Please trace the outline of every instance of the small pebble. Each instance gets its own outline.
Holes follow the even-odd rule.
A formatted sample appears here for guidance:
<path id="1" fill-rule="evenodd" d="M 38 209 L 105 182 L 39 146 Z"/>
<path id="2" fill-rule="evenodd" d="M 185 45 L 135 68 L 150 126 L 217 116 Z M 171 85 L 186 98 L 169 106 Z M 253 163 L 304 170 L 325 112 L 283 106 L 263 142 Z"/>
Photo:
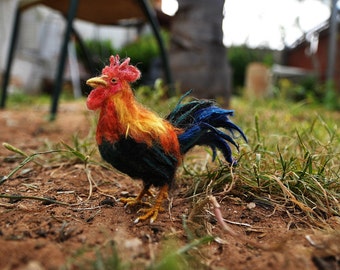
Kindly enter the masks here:
<path id="1" fill-rule="evenodd" d="M 256 206 L 257 205 L 253 202 L 251 202 L 247 204 L 247 208 L 250 209 L 254 209 Z"/>

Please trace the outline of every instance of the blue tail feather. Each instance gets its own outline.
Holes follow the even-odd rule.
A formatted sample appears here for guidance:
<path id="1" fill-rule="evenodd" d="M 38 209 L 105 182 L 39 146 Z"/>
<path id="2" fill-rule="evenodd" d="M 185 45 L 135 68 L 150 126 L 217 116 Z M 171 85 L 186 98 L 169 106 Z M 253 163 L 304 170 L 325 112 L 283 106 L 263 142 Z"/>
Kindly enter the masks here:
<path id="1" fill-rule="evenodd" d="M 182 97 L 173 111 L 167 116 L 167 120 L 177 127 L 182 128 L 184 132 L 178 136 L 182 153 L 184 154 L 194 146 L 197 145 L 208 145 L 212 150 L 214 159 L 216 156 L 216 149 L 220 150 L 228 163 L 235 163 L 232 157 L 232 151 L 229 145 L 229 143 L 235 146 L 238 151 L 238 146 L 233 137 L 235 137 L 235 131 L 239 133 L 247 143 L 247 138 L 241 129 L 227 118 L 233 115 L 234 111 L 220 108 L 213 101 L 207 100 L 194 100 L 188 103 L 182 104 L 183 99 L 191 93 L 189 92 Z"/>
<path id="2" fill-rule="evenodd" d="M 214 127 L 206 123 L 202 123 L 202 125 L 207 126 L 205 127 L 213 132 L 221 138 L 229 142 L 234 145 L 237 149 L 238 151 L 238 145 L 233 138 L 229 135 Z"/>
<path id="3" fill-rule="evenodd" d="M 235 165 L 236 161 L 233 160 L 232 155 L 232 151 L 230 147 L 226 141 L 222 138 L 216 134 L 212 133 L 205 133 L 202 137 L 200 141 L 200 145 L 206 145 L 210 147 L 212 149 L 213 153 L 213 160 L 215 160 L 217 154 L 215 149 L 219 149 L 222 153 L 227 162 L 231 164 L 234 163 Z"/>
<path id="4" fill-rule="evenodd" d="M 229 119 L 228 116 L 233 116 L 234 112 L 233 110 L 228 110 L 224 109 L 214 106 L 208 108 L 202 109 L 196 113 L 197 117 L 195 117 L 196 121 L 199 122 L 204 122 L 209 124 L 216 128 L 222 128 L 227 129 L 234 137 L 234 130 L 236 130 L 243 138 L 247 143 L 247 139 L 245 135 L 242 130 Z"/>

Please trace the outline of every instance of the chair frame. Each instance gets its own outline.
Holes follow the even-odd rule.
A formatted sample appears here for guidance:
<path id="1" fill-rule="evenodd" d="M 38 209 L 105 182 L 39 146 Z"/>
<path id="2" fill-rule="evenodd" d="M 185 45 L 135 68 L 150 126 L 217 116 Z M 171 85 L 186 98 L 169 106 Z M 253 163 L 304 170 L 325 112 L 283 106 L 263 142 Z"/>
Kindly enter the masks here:
<path id="1" fill-rule="evenodd" d="M 76 17 L 79 3 L 79 0 L 70 0 L 67 15 L 65 18 L 67 23 L 64 34 L 63 41 L 61 45 L 59 59 L 54 81 L 54 86 L 52 96 L 50 112 L 50 121 L 55 120 L 58 109 L 59 98 L 62 90 L 64 69 L 67 57 L 67 46 L 72 34 L 74 34 L 80 45 L 80 47 L 83 52 L 91 73 L 95 72 L 91 68 L 90 58 L 89 58 L 84 45 L 79 35 L 75 30 L 73 26 L 73 22 Z M 168 57 L 165 46 L 160 33 L 160 27 L 154 10 L 150 5 L 147 0 L 137 0 L 142 10 L 150 24 L 159 47 L 162 60 L 165 79 L 169 87 L 169 94 L 173 96 L 173 84 Z M 4 72 L 2 84 L 2 90 L 0 104 L 0 108 L 5 108 L 7 96 L 7 90 L 9 82 L 11 69 L 16 46 L 22 10 L 24 9 L 18 5 L 16 9 L 13 25 L 5 71 Z"/>

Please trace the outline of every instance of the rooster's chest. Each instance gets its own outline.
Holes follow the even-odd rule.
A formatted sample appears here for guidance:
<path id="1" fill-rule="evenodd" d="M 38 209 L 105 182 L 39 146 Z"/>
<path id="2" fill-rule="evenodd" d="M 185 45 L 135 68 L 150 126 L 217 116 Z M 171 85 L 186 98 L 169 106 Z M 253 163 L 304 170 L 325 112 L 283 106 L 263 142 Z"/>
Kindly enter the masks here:
<path id="1" fill-rule="evenodd" d="M 173 155 L 165 153 L 162 148 L 158 145 L 149 146 L 144 143 L 138 143 L 129 137 L 124 137 L 113 143 L 103 139 L 101 144 L 99 146 L 99 150 L 102 157 L 105 161 L 109 163 L 115 168 L 133 178 L 141 179 L 145 182 L 158 186 L 164 185 L 166 183 L 170 185 L 172 181 L 177 168 L 178 160 Z"/>

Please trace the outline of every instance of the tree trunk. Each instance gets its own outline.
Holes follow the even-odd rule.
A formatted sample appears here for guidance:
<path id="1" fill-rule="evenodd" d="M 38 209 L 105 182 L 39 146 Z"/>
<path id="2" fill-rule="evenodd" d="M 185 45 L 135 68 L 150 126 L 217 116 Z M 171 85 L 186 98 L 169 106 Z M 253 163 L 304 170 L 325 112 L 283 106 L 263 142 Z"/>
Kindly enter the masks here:
<path id="1" fill-rule="evenodd" d="M 223 44 L 223 36 L 222 27 L 224 0 L 179 0 L 179 8 L 174 18 L 171 31 L 170 56 L 170 64 L 175 81 L 179 86 L 182 92 L 192 89 L 194 90 L 193 95 L 202 98 L 212 98 L 223 97 L 226 104 L 230 103 L 229 102 L 231 91 L 231 74 L 227 59 L 226 49 Z"/>

